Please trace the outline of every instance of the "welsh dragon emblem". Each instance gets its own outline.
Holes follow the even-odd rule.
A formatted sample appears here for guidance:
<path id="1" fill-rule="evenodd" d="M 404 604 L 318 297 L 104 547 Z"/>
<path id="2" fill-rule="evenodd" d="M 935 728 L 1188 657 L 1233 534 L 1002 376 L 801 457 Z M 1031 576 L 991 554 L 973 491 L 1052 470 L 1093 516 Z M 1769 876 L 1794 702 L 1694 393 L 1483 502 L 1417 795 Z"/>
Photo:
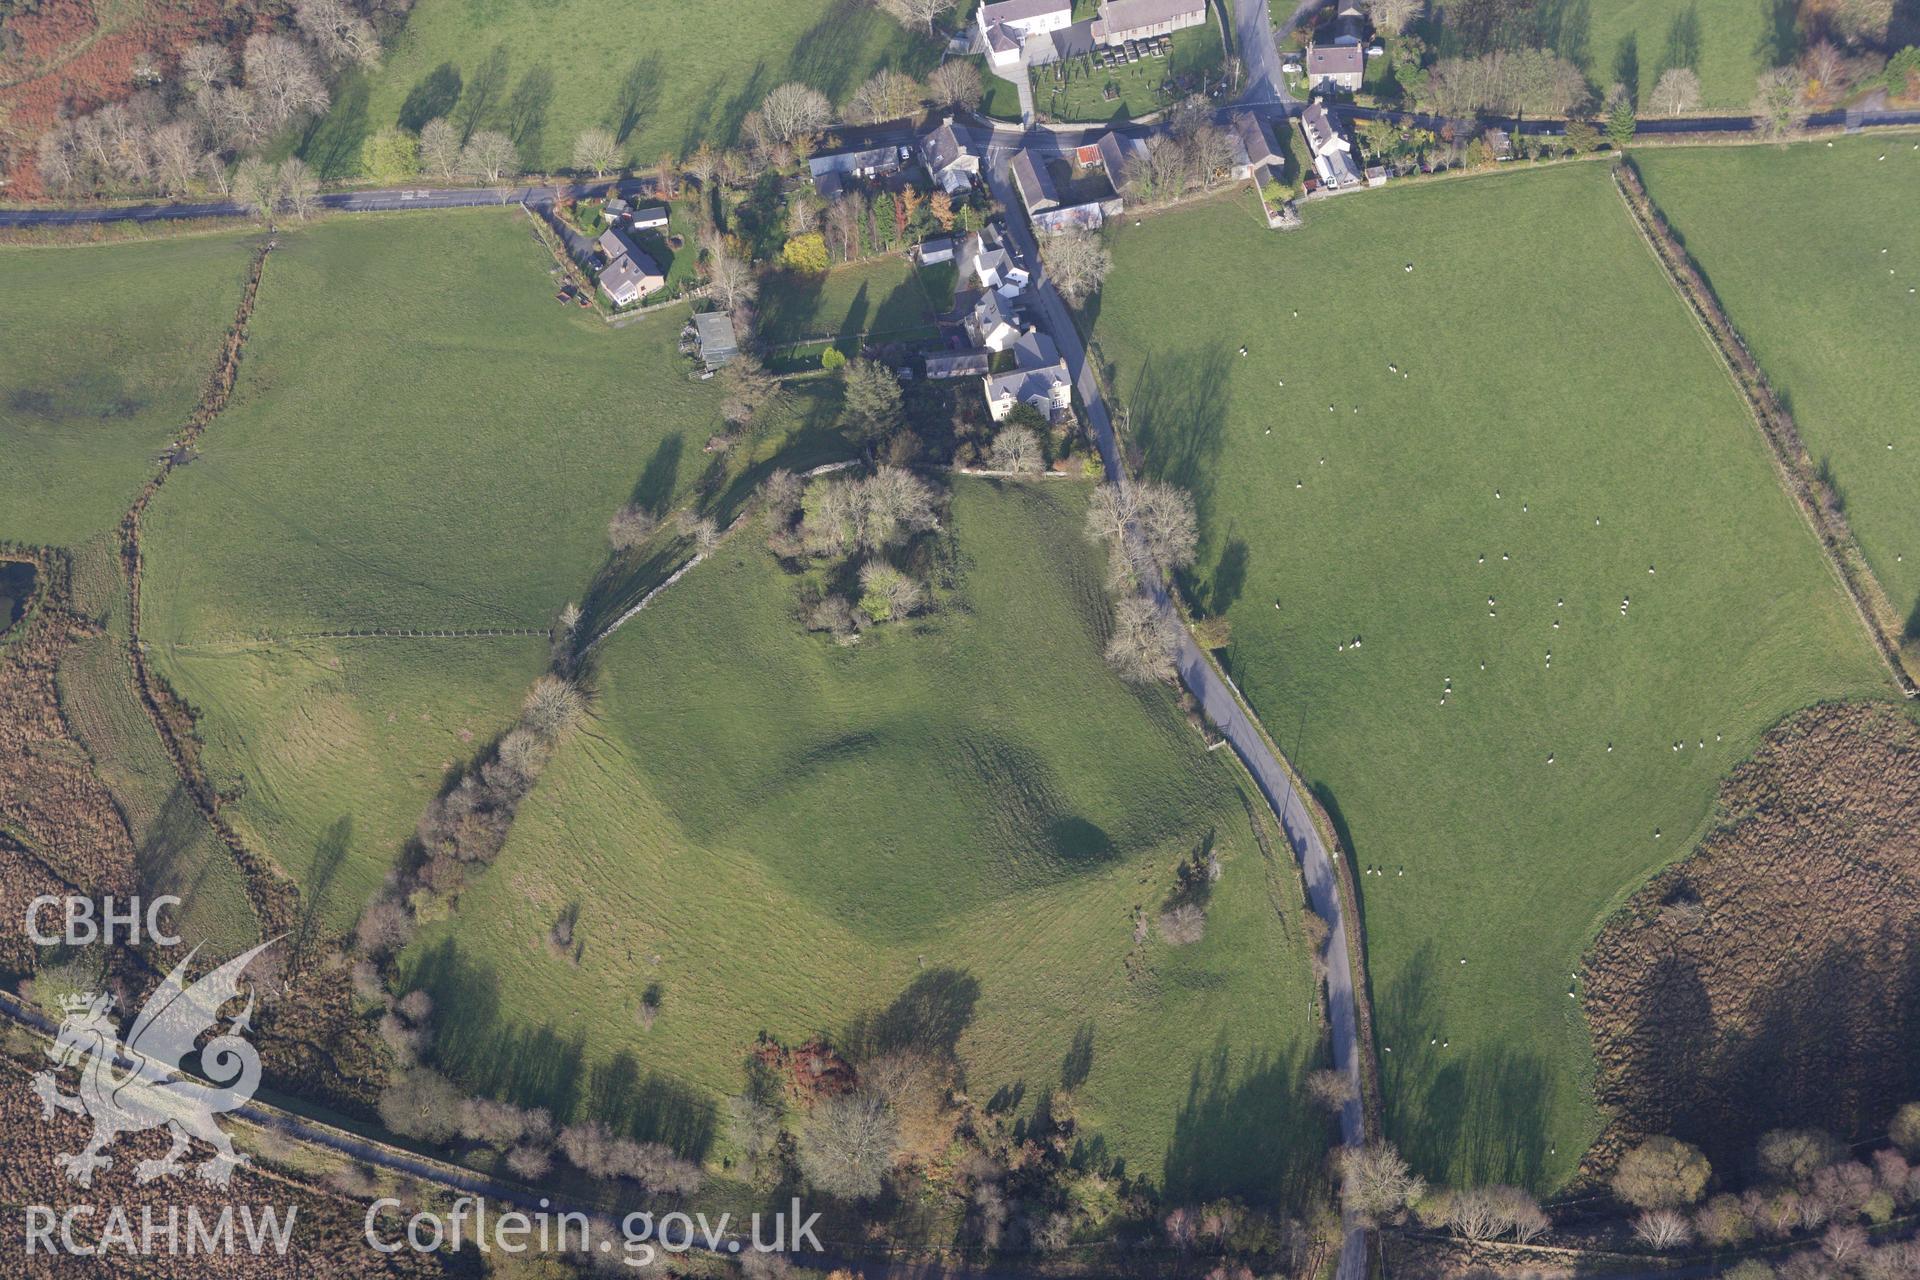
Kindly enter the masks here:
<path id="1" fill-rule="evenodd" d="M 62 999 L 64 1019 L 48 1055 L 58 1068 L 80 1064 L 78 1094 L 61 1094 L 51 1071 L 36 1072 L 31 1085 L 42 1103 L 44 1119 L 52 1119 L 56 1109 L 90 1116 L 95 1128 L 84 1151 L 53 1157 L 71 1182 L 89 1187 L 94 1171 L 113 1163 L 102 1151 L 120 1135 L 166 1126 L 172 1135 L 172 1147 L 161 1159 L 140 1161 L 135 1174 L 141 1184 L 180 1173 L 192 1137 L 214 1147 L 216 1155 L 195 1167 L 200 1180 L 225 1186 L 233 1169 L 247 1161 L 213 1119 L 250 1099 L 261 1078 L 258 1052 L 244 1037 L 255 1003 L 250 991 L 244 1009 L 199 1051 L 200 1070 L 213 1084 L 186 1077 L 181 1067 L 201 1034 L 217 1025 L 222 1006 L 238 996 L 240 974 L 275 938 L 229 961 L 189 986 L 184 975 L 199 947 L 190 950 L 146 1002 L 122 1044 L 111 1016 L 112 996 L 92 993 Z"/>

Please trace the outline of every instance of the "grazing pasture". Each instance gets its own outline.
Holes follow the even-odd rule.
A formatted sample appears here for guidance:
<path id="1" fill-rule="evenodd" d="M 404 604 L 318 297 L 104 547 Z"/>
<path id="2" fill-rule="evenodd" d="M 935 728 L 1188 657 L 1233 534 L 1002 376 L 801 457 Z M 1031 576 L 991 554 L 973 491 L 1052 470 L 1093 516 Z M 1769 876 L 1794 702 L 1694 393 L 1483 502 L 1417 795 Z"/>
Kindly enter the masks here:
<path id="1" fill-rule="evenodd" d="M 1736 327 L 1791 410 L 1807 449 L 1845 503 L 1845 513 L 1873 570 L 1903 616 L 1912 611 L 1907 641 L 1920 640 L 1920 428 L 1920 218 L 1920 136 L 1900 135 L 1805 143 L 1785 148 L 1740 147 L 1651 150 L 1635 155 L 1650 194 L 1680 234 Z M 1792 199 L 1755 199 L 1755 192 L 1789 192 Z"/>
<path id="2" fill-rule="evenodd" d="M 609 127 L 635 162 L 647 166 L 663 155 L 684 155 L 705 140 L 717 147 L 731 144 L 742 120 L 776 85 L 799 80 L 840 105 L 871 73 L 884 65 L 922 77 L 937 64 L 937 47 L 860 0 L 801 0 L 742 9 L 669 0 L 563 0 L 523 6 L 503 0 L 421 0 L 375 74 L 344 88 L 326 129 L 339 136 L 327 148 L 349 166 L 357 165 L 359 137 L 396 123 L 415 130 L 434 116 L 506 131 L 518 141 L 524 164 L 542 170 L 570 167 L 573 141 L 584 128 Z"/>
<path id="3" fill-rule="evenodd" d="M 116 525 L 154 470 L 156 453 L 184 426 L 215 363 L 218 347 L 240 299 L 249 259 L 249 238 L 222 234 L 127 244 L 0 249 L 0 415 L 0 540 L 70 547 Z"/>
<path id="4" fill-rule="evenodd" d="M 1690 68 L 1700 77 L 1702 110 L 1742 114 L 1754 98 L 1756 76 L 1777 61 L 1790 61 L 1800 48 L 1793 7 L 1747 0 L 1600 0 L 1592 5 L 1584 68 L 1602 92 L 1615 83 L 1628 84 L 1645 113 L 1662 72 L 1676 65 Z M 1570 39 L 1589 6 L 1579 3 L 1559 6 L 1569 28 L 1563 40 Z"/>
<path id="5" fill-rule="evenodd" d="M 171 476 L 147 515 L 143 630 L 158 668 L 199 712 L 205 762 L 217 786 L 234 789 L 233 820 L 324 903 L 330 923 L 347 924 L 386 871 L 448 768 L 469 759 L 510 721 L 522 692 L 546 664 L 546 631 L 564 603 L 620 587 L 621 564 L 607 558 L 606 519 L 628 500 L 663 512 L 699 486 L 722 501 L 733 469 L 782 436 L 721 456 L 701 451 L 719 425 L 720 385 L 695 381 L 674 346 L 684 316 L 678 310 L 614 331 L 580 308 L 556 305 L 548 259 L 519 210 L 482 211 L 356 219 L 286 233 L 268 261 L 233 402 L 201 438 L 203 458 Z M 453 638 L 349 638 L 333 633 L 369 629 L 514 633 Z"/>
<path id="6" fill-rule="evenodd" d="M 1093 329 L 1150 472 L 1193 487 L 1204 533 L 1190 595 L 1233 625 L 1224 659 L 1266 725 L 1323 797 L 1353 855 L 1365 926 L 1389 1134 L 1432 1176 L 1553 1188 L 1567 1181 L 1599 1125 L 1590 1097 L 1591 1055 L 1573 976 L 1596 929 L 1654 870 L 1685 853 L 1708 825 L 1719 780 L 1783 714 L 1825 698 L 1880 695 L 1891 685 L 1814 540 L 1775 478 L 1762 442 L 1722 367 L 1636 232 L 1600 163 L 1400 187 L 1313 204 L 1299 232 L 1267 233 L 1245 189 L 1120 230 Z"/>
<path id="7" fill-rule="evenodd" d="M 609 1072 L 640 1105 L 636 1131 L 720 1155 L 724 1096 L 743 1089 L 741 1063 L 762 1030 L 792 1045 L 823 1032 L 844 1045 L 892 1027 L 925 1048 L 958 1047 L 971 1096 L 1028 1110 L 1067 1075 L 1082 1135 L 1177 1194 L 1279 1197 L 1318 1168 L 1326 1126 L 1297 1090 L 1316 1045 L 1297 876 L 1283 842 L 1268 856 L 1251 828 L 1255 794 L 1226 757 L 1207 753 L 1165 689 L 1134 690 L 1104 667 L 1103 567 L 1081 534 L 1086 489 L 1078 484 L 1011 485 L 961 480 L 934 553 L 938 610 L 841 648 L 796 621 L 798 584 L 746 529 L 598 651 L 591 719 L 563 748 L 521 810 L 507 849 L 446 922 L 425 929 L 402 960 L 412 979 L 444 993 L 436 1053 L 465 1083 L 560 1109 L 591 1106 Z M 1180 948 L 1133 932 L 1136 908 L 1157 915 L 1181 860 L 1209 847 L 1222 859 L 1203 940 Z M 568 946 L 555 945 L 554 925 L 570 922 Z"/>

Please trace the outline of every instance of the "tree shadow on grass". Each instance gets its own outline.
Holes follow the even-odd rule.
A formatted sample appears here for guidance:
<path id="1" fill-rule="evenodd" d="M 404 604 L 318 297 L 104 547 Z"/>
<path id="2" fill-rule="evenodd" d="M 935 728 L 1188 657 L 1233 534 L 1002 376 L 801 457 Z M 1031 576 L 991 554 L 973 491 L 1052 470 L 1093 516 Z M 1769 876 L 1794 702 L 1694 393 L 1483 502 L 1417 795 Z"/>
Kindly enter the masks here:
<path id="1" fill-rule="evenodd" d="M 344 863 L 351 845 L 353 822 L 351 815 L 342 815 L 329 826 L 317 843 L 307 879 L 300 897 L 300 908 L 292 953 L 296 965 L 304 955 L 323 919 L 323 913 L 339 870 Z"/>
<path id="2" fill-rule="evenodd" d="M 920 972 L 887 1007 L 857 1016 L 845 1029 L 838 1041 L 856 1063 L 894 1052 L 913 1051 L 936 1056 L 953 1056 L 960 1038 L 973 1019 L 981 990 L 978 980 L 963 969 L 940 967 Z"/>
<path id="3" fill-rule="evenodd" d="M 1280 1054 L 1262 1050 L 1235 1070 L 1228 1047 L 1223 1041 L 1193 1061 L 1187 1097 L 1176 1116 L 1173 1137 L 1163 1163 L 1163 1192 L 1171 1202 L 1193 1203 L 1232 1195 L 1253 1202 L 1304 1203 L 1334 1134 L 1332 1118 L 1307 1101 L 1303 1080 L 1311 1067 L 1304 1053 Z"/>
<path id="4" fill-rule="evenodd" d="M 662 60 L 658 55 L 647 55 L 636 60 L 624 75 L 609 112 L 608 123 L 617 143 L 624 145 L 639 125 L 655 108 L 659 100 Z"/>
<path id="5" fill-rule="evenodd" d="M 1754 48 L 1754 54 L 1767 67 L 1781 67 L 1793 62 L 1800 53 L 1801 38 L 1798 21 L 1798 5 L 1796 0 L 1759 0 L 1761 15 L 1761 31 Z"/>
<path id="6" fill-rule="evenodd" d="M 1432 976 L 1447 961 L 1432 944 L 1425 944 L 1376 1002 L 1386 1131 L 1416 1169 L 1433 1179 L 1461 1185 L 1512 1184 L 1539 1190 L 1546 1163 L 1546 1114 L 1555 1074 L 1541 1055 L 1501 1044 L 1483 1045 L 1455 1043 L 1435 1003 Z"/>
<path id="7" fill-rule="evenodd" d="M 586 1064 L 584 1033 L 561 1034 L 550 1025 L 533 1026 L 508 1019 L 502 1011 L 498 976 L 490 965 L 470 958 L 449 938 L 411 961 L 410 985 L 428 990 L 438 1011 L 432 1056 L 436 1066 L 470 1090 L 523 1105 L 546 1107 L 560 1123 L 593 1118 L 636 1140 L 664 1142 L 685 1158 L 703 1160 L 717 1131 L 717 1111 L 710 1098 L 670 1078 L 644 1071 L 625 1050 L 598 1064 Z"/>
<path id="8" fill-rule="evenodd" d="M 671 433 L 659 442 L 632 490 L 629 501 L 657 516 L 664 514 L 675 492 L 681 458 L 685 445 L 684 437 L 678 433 Z"/>
<path id="9" fill-rule="evenodd" d="M 368 117 L 370 90 L 367 76 L 358 72 L 348 73 L 336 88 L 331 109 L 325 115 L 315 118 L 305 130 L 295 150 L 321 180 L 332 180 L 358 175 L 363 142 L 372 130 Z"/>
<path id="10" fill-rule="evenodd" d="M 831 101 L 839 103 L 854 86 L 855 77 L 861 72 L 862 60 L 854 55 L 866 45 L 876 24 L 890 22 L 865 0 L 835 0 L 824 15 L 795 41 L 782 81 L 798 81 L 819 90 Z"/>
<path id="11" fill-rule="evenodd" d="M 504 119 L 506 131 L 515 143 L 524 164 L 530 168 L 539 168 L 544 145 L 544 133 L 549 109 L 555 90 L 555 77 L 550 69 L 540 66 L 529 69 L 521 76 L 506 104 Z"/>
<path id="12" fill-rule="evenodd" d="M 459 68 L 451 62 L 444 62 L 414 84 L 400 108 L 397 120 L 399 126 L 416 134 L 430 121 L 446 116 L 459 103 L 463 82 Z"/>
<path id="13" fill-rule="evenodd" d="M 1216 477 L 1223 450 L 1229 356 L 1225 347 L 1182 350 L 1146 360 L 1127 397 L 1130 438 L 1144 452 L 1147 474 L 1190 491 L 1202 529 L 1208 528 Z"/>

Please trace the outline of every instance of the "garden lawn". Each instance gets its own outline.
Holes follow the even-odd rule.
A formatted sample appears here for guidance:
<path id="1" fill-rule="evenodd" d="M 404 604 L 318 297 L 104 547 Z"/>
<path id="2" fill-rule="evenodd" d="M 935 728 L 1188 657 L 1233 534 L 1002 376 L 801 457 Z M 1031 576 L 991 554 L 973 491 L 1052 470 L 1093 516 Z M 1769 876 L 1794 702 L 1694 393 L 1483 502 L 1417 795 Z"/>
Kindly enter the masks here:
<path id="1" fill-rule="evenodd" d="M 916 270 L 904 255 L 895 254 L 835 268 L 823 276 L 783 273 L 768 277 L 761 294 L 761 333 L 770 346 L 783 346 L 809 339 L 925 336 L 931 334 L 936 304 Z M 940 301 L 951 305 L 951 295 Z"/>
<path id="2" fill-rule="evenodd" d="M 154 456 L 183 428 L 204 387 L 241 297 L 251 248 L 248 238 L 222 234 L 128 244 L 0 249 L 0 414 L 0 540 L 68 547 L 116 526 L 146 480 L 158 469 Z"/>
<path id="3" fill-rule="evenodd" d="M 371 78 L 344 87 L 326 129 L 347 139 L 330 141 L 327 152 L 357 166 L 358 137 L 397 122 L 414 130 L 438 115 L 504 129 L 517 139 L 527 165 L 548 170 L 570 166 L 575 136 L 590 126 L 611 127 L 636 163 L 649 165 L 664 154 L 683 155 L 705 140 L 717 147 L 732 143 L 741 120 L 778 84 L 801 80 L 842 104 L 871 72 L 886 65 L 923 77 L 937 62 L 937 47 L 859 0 L 799 0 L 734 7 L 655 0 L 559 0 L 535 6 L 504 0 L 421 0 Z M 496 49 L 505 51 L 504 73 L 484 74 Z"/>
<path id="4" fill-rule="evenodd" d="M 402 966 L 440 998 L 435 1053 L 463 1082 L 573 1114 L 594 1109 L 640 1134 L 723 1155 L 720 1099 L 743 1088 L 742 1062 L 762 1029 L 791 1045 L 823 1032 L 846 1044 L 849 1025 L 896 1002 L 921 1045 L 956 1043 L 976 1100 L 1007 1089 L 1023 1113 L 1057 1081 L 1077 1034 L 1092 1032 L 1091 1073 L 1074 1095 L 1081 1136 L 1097 1134 L 1128 1169 L 1197 1199 L 1230 1191 L 1282 1200 L 1318 1167 L 1326 1125 L 1297 1092 L 1314 1040 L 1298 878 L 1282 844 L 1269 860 L 1250 829 L 1250 790 L 1227 757 L 1208 754 L 1165 690 L 1126 687 L 1103 665 L 1102 565 L 1081 534 L 1086 488 L 960 480 L 940 543 L 952 577 L 934 614 L 841 648 L 795 621 L 797 587 L 748 528 L 612 638 L 599 654 L 592 718 L 563 748 L 521 811 L 506 851 L 447 921 L 422 931 Z M 1184 948 L 1132 937 L 1134 908 L 1155 913 L 1173 885 L 1175 863 L 1210 839 L 1223 861 L 1204 940 Z M 553 922 L 577 910 L 570 951 L 552 945 Z M 648 1030 L 639 1013 L 650 989 L 660 1011 Z"/>
<path id="5" fill-rule="evenodd" d="M 234 402 L 202 436 L 202 458 L 171 476 L 146 516 L 143 633 L 160 670 L 198 712 L 206 765 L 217 786 L 236 791 L 232 820 L 313 894 L 322 895 L 329 923 L 347 924 L 386 871 L 448 768 L 469 759 L 511 720 L 523 690 L 546 665 L 545 634 L 437 638 L 347 638 L 322 633 L 372 629 L 545 631 L 560 608 L 607 574 L 606 519 L 629 498 L 664 510 L 707 473 L 724 483 L 731 458 L 701 452 L 719 422 L 720 386 L 696 381 L 674 347 L 684 314 L 674 311 L 615 331 L 580 308 L 556 305 L 549 258 L 518 209 L 344 220 L 282 233 L 264 276 Z"/>
<path id="6" fill-rule="evenodd" d="M 1891 686 L 1816 544 L 1775 478 L 1761 440 L 1723 369 L 1635 231 L 1603 165 L 1590 163 L 1398 188 L 1313 204 L 1301 231 L 1269 234 L 1244 190 L 1119 231 L 1095 331 L 1149 469 L 1195 489 L 1204 533 L 1192 595 L 1233 623 L 1227 662 L 1254 707 L 1342 824 L 1358 874 L 1390 1136 L 1432 1177 L 1555 1188 L 1569 1179 L 1598 1126 L 1588 1088 L 1592 1057 L 1571 980 L 1597 927 L 1653 869 L 1684 854 L 1707 824 L 1719 780 L 1784 713 L 1827 697 L 1883 695 Z"/>
<path id="7" fill-rule="evenodd" d="M 1920 139 L 1911 135 L 1792 146 L 1654 150 L 1635 156 L 1652 196 L 1681 234 L 1735 325 L 1791 409 L 1804 442 L 1844 499 L 1846 515 L 1875 573 L 1904 617 L 1912 610 L 1907 639 L 1920 639 L 1920 389 L 1916 376 L 1920 318 Z M 1755 198 L 1758 192 L 1793 192 L 1790 200 Z"/>

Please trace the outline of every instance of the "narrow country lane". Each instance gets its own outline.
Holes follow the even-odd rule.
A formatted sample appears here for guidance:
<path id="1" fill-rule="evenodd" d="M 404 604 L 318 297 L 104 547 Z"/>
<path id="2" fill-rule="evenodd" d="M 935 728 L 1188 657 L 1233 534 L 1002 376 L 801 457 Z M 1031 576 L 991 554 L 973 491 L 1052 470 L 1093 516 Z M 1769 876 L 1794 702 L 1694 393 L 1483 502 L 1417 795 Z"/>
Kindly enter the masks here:
<path id="1" fill-rule="evenodd" d="M 1268 746 L 1265 738 L 1241 705 L 1236 691 L 1210 663 L 1183 626 L 1177 665 L 1182 679 L 1258 783 L 1303 870 L 1310 906 L 1330 927 L 1326 953 L 1327 987 L 1335 1068 L 1353 1082 L 1358 1095 L 1360 1053 L 1347 923 L 1329 855 L 1291 781 L 1291 775 Z M 1007 173 L 1007 162 L 1017 145 L 997 138 L 988 153 L 987 175 L 993 193 L 1009 211 L 1004 221 L 1014 245 L 1033 274 L 1029 294 L 1038 306 L 1041 322 L 1065 360 L 1085 409 L 1110 482 L 1127 483 L 1109 410 L 1066 305 L 1041 268 L 1037 247 Z M 1367 1270 L 1364 1230 L 1348 1221 L 1336 1280 L 1364 1280 Z M 1363 1111 L 1357 1099 L 1348 1102 L 1340 1113 L 1343 1144 L 1357 1147 L 1367 1140 Z M 1163 590 L 1159 594 L 1162 608 L 1172 607 Z"/>

